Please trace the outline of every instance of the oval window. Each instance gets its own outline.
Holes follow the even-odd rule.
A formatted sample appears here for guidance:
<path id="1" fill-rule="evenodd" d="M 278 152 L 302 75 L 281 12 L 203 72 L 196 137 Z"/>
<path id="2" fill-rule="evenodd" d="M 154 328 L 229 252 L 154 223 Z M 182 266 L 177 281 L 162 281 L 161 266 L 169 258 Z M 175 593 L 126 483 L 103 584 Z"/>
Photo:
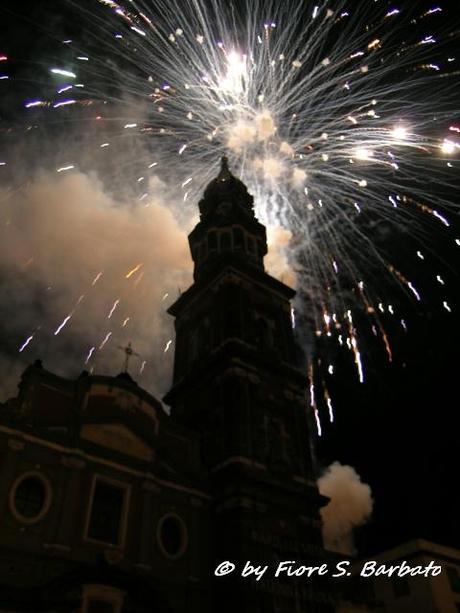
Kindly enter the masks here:
<path id="1" fill-rule="evenodd" d="M 10 498 L 10 506 L 14 516 L 21 521 L 28 523 L 33 523 L 40 520 L 46 513 L 50 505 L 51 493 L 51 489 L 47 480 L 39 474 L 25 474 L 17 480 L 13 486 Z"/>
<path id="2" fill-rule="evenodd" d="M 181 556 L 184 552 L 187 546 L 187 531 L 184 523 L 179 516 L 172 514 L 168 514 L 161 519 L 159 524 L 157 533 L 159 545 L 164 555 L 172 559 L 175 559 Z"/>

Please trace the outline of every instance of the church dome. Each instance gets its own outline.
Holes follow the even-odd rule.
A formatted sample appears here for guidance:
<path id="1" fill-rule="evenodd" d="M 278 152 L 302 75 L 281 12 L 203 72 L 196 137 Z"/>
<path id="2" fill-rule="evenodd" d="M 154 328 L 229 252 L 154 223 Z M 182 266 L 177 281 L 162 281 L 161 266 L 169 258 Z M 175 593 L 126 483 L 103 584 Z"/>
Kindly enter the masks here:
<path id="1" fill-rule="evenodd" d="M 234 176 L 230 170 L 228 164 L 228 157 L 221 157 L 221 169 L 217 177 L 209 183 L 204 192 L 203 198 L 199 204 L 201 215 L 205 217 L 213 216 L 217 212 L 221 203 L 228 203 L 228 206 L 237 205 L 253 215 L 253 198 L 248 192 L 246 185 L 239 179 Z"/>
<path id="2" fill-rule="evenodd" d="M 204 198 L 223 195 L 226 195 L 231 192 L 239 192 L 243 194 L 247 194 L 247 189 L 244 183 L 233 175 L 228 166 L 228 158 L 224 156 L 221 159 L 221 169 L 217 177 L 210 182 L 204 192 Z"/>

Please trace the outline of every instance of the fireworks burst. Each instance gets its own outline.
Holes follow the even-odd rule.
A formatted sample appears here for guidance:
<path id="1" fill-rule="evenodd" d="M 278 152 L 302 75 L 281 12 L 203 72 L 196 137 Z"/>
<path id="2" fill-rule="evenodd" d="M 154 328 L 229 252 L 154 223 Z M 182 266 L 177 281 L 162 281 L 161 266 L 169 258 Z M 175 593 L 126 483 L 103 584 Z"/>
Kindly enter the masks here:
<path id="1" fill-rule="evenodd" d="M 454 86 L 458 81 L 452 45 L 456 33 L 447 28 L 442 6 L 397 7 L 383 0 L 376 2 L 246 2 L 211 3 L 195 0 L 148 3 L 96 0 L 83 9 L 75 6 L 86 29 L 85 40 L 60 40 L 67 60 L 48 66 L 52 88 L 22 102 L 30 121 L 64 125 L 75 121 L 86 136 L 84 153 L 72 146 L 66 134 L 59 133 L 60 158 L 53 168 L 60 174 L 86 168 L 88 149 L 95 169 L 108 184 L 130 184 L 140 206 L 150 206 L 152 178 L 159 178 L 174 193 L 182 218 L 195 213 L 196 202 L 209 180 L 215 176 L 220 155 L 230 155 L 233 168 L 254 195 L 259 218 L 269 226 L 280 226 L 291 232 L 290 265 L 296 272 L 300 298 L 292 324 L 300 327 L 309 311 L 308 325 L 321 337 L 351 352 L 360 382 L 365 379 L 358 325 L 364 314 L 373 335 L 380 339 L 391 362 L 392 352 L 386 321 L 391 316 L 406 331 L 403 295 L 419 303 L 434 284 L 446 289 L 438 274 L 423 288 L 413 276 L 413 261 L 391 255 L 391 235 L 402 230 L 420 244 L 411 253 L 421 265 L 420 248 L 429 253 L 430 234 L 458 244 L 451 219 L 455 210 L 451 201 L 460 127 L 456 125 Z M 141 263 L 119 274 L 140 284 L 145 266 Z M 437 297 L 439 308 L 450 314 L 456 307 L 448 294 Z M 318 386 L 333 421 L 332 402 L 324 382 Z M 393 288 L 401 288 L 400 297 L 385 308 Z M 121 299 L 113 295 L 108 319 L 115 313 Z M 91 358 L 98 341 L 93 338 L 86 362 Z M 54 333 L 61 332 L 72 316 L 73 310 Z M 5 77 L 9 57 L 1 55 Z M 111 336 L 110 331 L 99 345 L 100 352 Z"/>

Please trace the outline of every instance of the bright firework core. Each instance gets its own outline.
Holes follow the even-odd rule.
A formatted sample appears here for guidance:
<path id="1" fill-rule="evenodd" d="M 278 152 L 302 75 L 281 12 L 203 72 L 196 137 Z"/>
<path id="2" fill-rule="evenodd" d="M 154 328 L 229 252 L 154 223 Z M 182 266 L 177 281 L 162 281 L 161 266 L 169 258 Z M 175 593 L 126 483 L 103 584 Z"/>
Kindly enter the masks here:
<path id="1" fill-rule="evenodd" d="M 246 63 L 246 56 L 241 56 L 235 52 L 231 52 L 227 58 L 227 70 L 225 78 L 219 84 L 222 91 L 231 95 L 240 95 L 244 90 L 244 83 L 247 78 Z"/>

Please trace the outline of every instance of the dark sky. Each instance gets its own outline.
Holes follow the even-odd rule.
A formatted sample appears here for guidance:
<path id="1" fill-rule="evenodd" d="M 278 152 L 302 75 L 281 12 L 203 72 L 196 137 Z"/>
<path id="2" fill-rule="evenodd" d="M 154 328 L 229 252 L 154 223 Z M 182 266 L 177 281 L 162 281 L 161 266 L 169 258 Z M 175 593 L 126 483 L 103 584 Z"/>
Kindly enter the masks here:
<path id="1" fill-rule="evenodd" d="M 450 288 L 442 293 L 436 286 L 422 306 L 413 305 L 407 335 L 394 330 L 397 337 L 395 356 L 391 364 L 369 334 L 363 336 L 362 349 L 366 359 L 366 377 L 364 385 L 357 382 L 356 371 L 348 356 L 335 355 L 339 367 L 333 378 L 323 373 L 334 401 L 336 420 L 330 427 L 325 421 L 324 434 L 318 445 L 318 457 L 323 466 L 334 460 L 353 465 L 364 481 L 370 484 L 375 501 L 373 519 L 357 533 L 357 543 L 366 554 L 417 536 L 460 548 L 460 505 L 457 413 L 460 409 L 458 393 L 460 332 L 459 317 L 459 249 L 451 240 L 449 244 L 433 223 L 431 241 L 437 254 L 436 264 L 427 262 L 424 274 L 434 276 L 441 271 Z M 85 36 L 70 4 L 62 0 L 13 2 L 3 0 L 0 9 L 0 50 L 11 57 L 12 76 L 21 75 L 16 85 L 0 95 L 0 128 L 4 136 L 11 124 L 22 120 L 16 102 L 34 95 L 42 86 L 50 60 L 55 52 L 55 35 L 59 40 L 65 35 Z M 384 237 L 398 261 L 407 262 L 411 237 L 403 230 L 394 232 Z M 446 9 L 446 29 L 449 19 L 458 19 L 460 11 L 456 3 L 440 2 Z M 438 306 L 441 296 L 448 297 L 453 306 L 451 315 Z M 459 219 L 453 217 L 451 236 L 460 236 Z M 445 195 L 458 203 L 458 192 L 454 184 Z M 458 39 L 451 39 L 451 50 L 460 54 Z M 419 1 L 420 7 L 433 5 Z M 453 103 L 460 105 L 458 97 Z"/>
<path id="2" fill-rule="evenodd" d="M 323 461 L 338 459 L 343 463 L 351 464 L 371 487 L 375 500 L 372 522 L 360 531 L 361 546 L 373 551 L 388 545 L 395 545 L 406 539 L 419 537 L 454 546 L 460 546 L 458 520 L 460 511 L 458 485 L 458 350 L 460 337 L 455 320 L 448 326 L 444 317 L 425 316 L 412 325 L 403 359 L 400 354 L 391 366 L 383 359 L 374 363 L 375 370 L 367 374 L 365 384 L 358 387 L 354 382 L 355 376 L 350 367 L 348 376 L 330 383 L 336 397 L 336 423 L 328 429 L 320 444 L 320 456 Z"/>

